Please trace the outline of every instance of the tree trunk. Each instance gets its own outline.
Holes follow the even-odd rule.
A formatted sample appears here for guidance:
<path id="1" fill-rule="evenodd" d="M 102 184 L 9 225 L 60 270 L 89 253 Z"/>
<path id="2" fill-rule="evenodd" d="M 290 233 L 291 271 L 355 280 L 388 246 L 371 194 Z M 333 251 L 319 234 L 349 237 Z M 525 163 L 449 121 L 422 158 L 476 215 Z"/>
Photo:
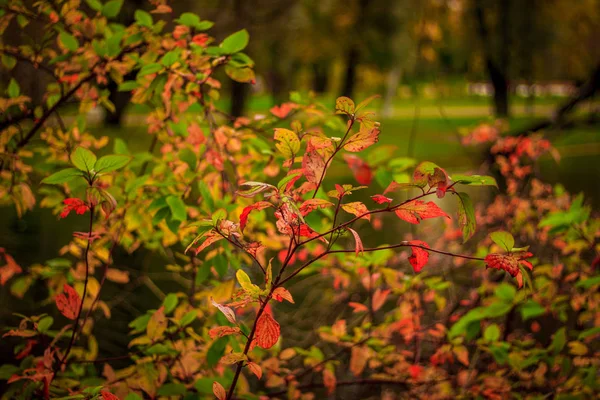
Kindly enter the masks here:
<path id="1" fill-rule="evenodd" d="M 501 30 L 499 33 L 499 46 L 498 57 L 494 57 L 494 53 L 492 49 L 492 40 L 485 21 L 483 0 L 475 0 L 475 15 L 480 38 L 483 44 L 484 54 L 489 77 L 494 89 L 494 101 L 495 113 L 497 117 L 509 117 L 508 91 L 509 87 L 508 80 L 509 46 L 509 36 L 510 29 L 509 20 L 510 0 L 504 0 L 499 2 L 499 25 Z"/>
<path id="2" fill-rule="evenodd" d="M 327 90 L 329 80 L 329 76 L 328 72 L 329 68 L 329 63 L 321 61 L 322 62 L 316 62 L 312 64 L 313 74 L 313 90 L 318 94 L 324 94 Z"/>
<path id="3" fill-rule="evenodd" d="M 359 60 L 359 51 L 354 45 L 349 51 L 346 58 L 346 68 L 341 95 L 351 98 L 353 94 L 356 81 L 356 66 Z"/>
<path id="4" fill-rule="evenodd" d="M 109 96 L 109 101 L 112 102 L 115 107 L 114 113 L 107 110 L 105 117 L 105 124 L 116 126 L 121 125 L 126 106 L 129 104 L 131 97 L 131 92 L 122 92 L 118 91 L 118 86 L 115 82 L 111 80 L 106 88 L 110 91 Z"/>
<path id="5" fill-rule="evenodd" d="M 231 106 L 230 113 L 232 117 L 239 117 L 243 115 L 245 108 L 247 95 L 248 91 L 247 89 L 248 85 L 246 83 L 242 83 L 233 81 L 231 87 L 230 93 L 231 99 Z"/>

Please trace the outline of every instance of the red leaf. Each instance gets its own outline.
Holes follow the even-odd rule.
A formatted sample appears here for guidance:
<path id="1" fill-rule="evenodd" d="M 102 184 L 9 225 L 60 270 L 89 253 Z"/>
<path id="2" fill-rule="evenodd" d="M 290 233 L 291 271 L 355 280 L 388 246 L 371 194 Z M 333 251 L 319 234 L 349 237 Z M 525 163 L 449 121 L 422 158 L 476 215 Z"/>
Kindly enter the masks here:
<path id="1" fill-rule="evenodd" d="M 253 362 L 250 361 L 245 365 L 249 368 L 251 372 L 255 374 L 258 379 L 261 379 L 262 375 L 262 371 L 261 367 L 257 364 Z"/>
<path id="2" fill-rule="evenodd" d="M 422 367 L 418 365 L 411 365 L 409 368 L 409 373 L 412 379 L 415 380 L 419 380 L 420 377 L 423 371 L 423 367 Z"/>
<path id="3" fill-rule="evenodd" d="M 251 211 L 256 210 L 261 210 L 272 206 L 273 205 L 269 202 L 265 201 L 260 201 L 256 203 L 251 205 L 244 208 L 240 216 L 240 229 L 243 231 L 247 223 L 248 217 Z"/>
<path id="4" fill-rule="evenodd" d="M 438 217 L 444 217 L 451 218 L 433 202 L 424 203 L 423 201 L 418 200 L 414 200 L 400 206 L 395 212 L 398 217 L 412 224 L 419 224 L 420 220 Z"/>
<path id="5" fill-rule="evenodd" d="M 101 390 L 100 394 L 101 393 L 103 400 L 120 400 L 117 396 L 106 390 Z"/>
<path id="6" fill-rule="evenodd" d="M 215 381 L 212 386 L 214 395 L 216 396 L 218 400 L 225 400 L 227 395 L 227 394 L 223 386 L 219 383 Z"/>
<path id="7" fill-rule="evenodd" d="M 533 269 L 533 265 L 525 259 L 533 256 L 533 254 L 529 252 L 517 252 L 519 253 L 499 254 L 494 253 L 486 256 L 484 260 L 488 268 L 503 270 L 509 273 L 512 277 L 516 277 L 519 288 L 523 286 L 523 277 L 519 268 L 519 264 L 530 269 Z"/>
<path id="8" fill-rule="evenodd" d="M 218 326 L 220 327 L 216 327 L 209 330 L 209 336 L 214 339 L 214 338 L 218 337 L 220 338 L 225 336 L 230 335 L 236 334 L 240 332 L 240 328 L 236 327 L 224 326 Z"/>
<path id="9" fill-rule="evenodd" d="M 255 337 L 256 345 L 266 349 L 270 348 L 276 344 L 279 338 L 280 334 L 280 325 L 273 318 L 269 313 L 264 312 L 258 320 L 256 328 Z"/>
<path id="10" fill-rule="evenodd" d="M 345 154 L 344 159 L 347 163 L 353 174 L 357 182 L 362 185 L 368 185 L 372 182 L 373 176 L 372 170 L 369 165 L 357 156 L 349 154 Z"/>
<path id="11" fill-rule="evenodd" d="M 409 257 L 409 261 L 413 267 L 414 271 L 418 273 L 423 267 L 427 262 L 429 257 L 429 253 L 425 250 L 419 247 L 411 246 L 412 251 L 412 255 Z M 409 244 L 419 245 L 425 247 L 429 248 L 428 244 L 422 241 L 418 240 L 414 240 L 409 242 Z"/>
<path id="12" fill-rule="evenodd" d="M 325 172 L 326 166 L 324 159 L 322 158 L 320 154 L 313 150 L 313 147 L 309 144 L 307 151 L 304 155 L 302 162 L 302 169 L 305 176 L 308 182 L 318 185 Z"/>
<path id="13" fill-rule="evenodd" d="M 376 203 L 381 204 L 390 203 L 394 200 L 383 195 L 378 194 L 378 195 L 371 196 L 371 200 L 372 198 Z"/>
<path id="14" fill-rule="evenodd" d="M 352 152 L 359 152 L 365 149 L 378 142 L 380 130 L 375 127 L 369 130 L 362 130 L 350 137 L 346 142 L 343 147 L 346 150 Z"/>
<path id="15" fill-rule="evenodd" d="M 361 202 L 350 202 L 352 203 L 347 203 L 342 205 L 341 208 L 345 211 L 358 217 L 361 216 L 362 219 L 365 219 L 370 221 L 372 215 L 368 214 L 369 211 L 365 205 Z"/>
<path id="16" fill-rule="evenodd" d="M 61 293 L 55 297 L 55 302 L 57 307 L 62 314 L 69 319 L 75 320 L 79 311 L 79 308 L 81 301 L 80 297 L 77 293 L 74 288 L 64 283 L 63 289 L 63 293 Z"/>
<path id="17" fill-rule="evenodd" d="M 282 287 L 277 287 L 273 292 L 273 298 L 281 303 L 284 299 L 285 300 L 293 304 L 294 304 L 294 301 L 292 296 L 290 292 L 286 289 Z"/>
<path id="18" fill-rule="evenodd" d="M 327 394 L 330 396 L 335 392 L 337 381 L 334 373 L 330 370 L 326 368 L 323 371 L 323 383 L 325 387 L 327 390 Z"/>
<path id="19" fill-rule="evenodd" d="M 0 252 L 4 257 L 6 264 L 0 268 L 0 286 L 2 286 L 13 276 L 22 272 L 21 268 L 16 262 L 13 257 L 7 254 L 0 247 Z"/>
<path id="20" fill-rule="evenodd" d="M 347 229 L 353 234 L 355 241 L 355 254 L 358 255 L 359 253 L 364 251 L 364 249 L 362 241 L 360 237 L 356 231 L 350 228 Z"/>

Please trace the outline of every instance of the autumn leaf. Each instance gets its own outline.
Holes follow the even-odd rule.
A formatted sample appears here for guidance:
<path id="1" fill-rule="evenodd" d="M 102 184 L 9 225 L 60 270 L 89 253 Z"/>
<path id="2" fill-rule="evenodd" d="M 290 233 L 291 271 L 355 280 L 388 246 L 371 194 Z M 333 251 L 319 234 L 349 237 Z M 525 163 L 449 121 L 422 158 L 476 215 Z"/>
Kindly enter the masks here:
<path id="1" fill-rule="evenodd" d="M 219 383 L 215 381 L 212 386 L 213 392 L 213 393 L 217 398 L 219 400 L 226 400 L 227 393 L 226 392 L 223 386 Z"/>
<path id="2" fill-rule="evenodd" d="M 164 311 L 164 306 L 161 306 L 152 316 L 149 321 L 146 328 L 146 334 L 150 340 L 154 341 L 161 338 L 163 334 L 166 329 L 168 323 Z"/>
<path id="3" fill-rule="evenodd" d="M 362 220 L 363 219 L 370 221 L 371 217 L 368 213 L 369 211 L 365 205 L 361 202 L 352 202 L 350 203 L 342 204 L 341 208 L 345 211 L 358 217 L 360 216 Z"/>
<path id="4" fill-rule="evenodd" d="M 249 361 L 246 365 L 255 376 L 259 379 L 263 378 L 262 377 L 262 371 L 261 367 L 257 364 L 253 362 Z"/>
<path id="5" fill-rule="evenodd" d="M 211 300 L 212 305 L 216 307 L 222 312 L 229 322 L 233 323 L 234 324 L 236 323 L 236 319 L 234 311 L 230 307 L 224 306 L 214 301 L 211 296 L 210 302 Z"/>
<path id="6" fill-rule="evenodd" d="M 364 346 L 356 346 L 352 348 L 351 355 L 350 364 L 349 368 L 353 375 L 357 377 L 361 375 L 365 368 L 369 357 L 370 352 L 368 347 Z"/>
<path id="7" fill-rule="evenodd" d="M 377 311 L 384 305 L 387 298 L 391 291 L 390 289 L 381 290 L 381 288 L 377 288 L 373 294 L 372 301 L 372 305 L 373 311 Z"/>
<path id="8" fill-rule="evenodd" d="M 533 254 L 529 252 L 518 252 L 520 253 L 499 254 L 493 253 L 486 256 L 484 260 L 488 268 L 503 270 L 509 273 L 513 277 L 518 277 L 520 273 L 519 264 L 531 270 L 533 269 L 533 265 L 525 258 L 533 257 Z"/>
<path id="9" fill-rule="evenodd" d="M 353 307 L 353 313 L 363 312 L 367 312 L 369 310 L 367 306 L 361 303 L 353 302 L 349 302 L 348 304 L 352 309 Z"/>
<path id="10" fill-rule="evenodd" d="M 354 230 L 350 228 L 347 228 L 352 234 L 354 238 L 355 242 L 355 254 L 358 255 L 359 253 L 364 251 L 364 249 L 362 241 L 358 233 Z"/>
<path id="11" fill-rule="evenodd" d="M 394 181 L 392 181 L 384 191 L 383 194 L 384 195 L 391 192 L 394 192 L 402 190 L 407 190 L 415 188 L 419 188 L 421 187 L 413 183 L 398 183 Z"/>
<path id="12" fill-rule="evenodd" d="M 391 198 L 389 198 L 383 195 L 377 194 L 379 195 L 375 195 L 371 196 L 371 199 L 377 203 L 380 204 L 390 203 L 394 200 Z"/>
<path id="13" fill-rule="evenodd" d="M 420 272 L 422 268 L 426 265 L 429 257 L 429 252 L 421 248 L 422 247 L 411 246 L 412 252 L 411 256 L 409 257 L 409 261 L 413 268 L 416 273 Z M 407 243 L 421 246 L 429 248 L 428 244 L 422 241 L 418 240 L 413 240 Z"/>
<path id="14" fill-rule="evenodd" d="M 359 152 L 365 149 L 378 142 L 380 130 L 375 127 L 369 130 L 362 130 L 355 134 L 349 138 L 347 140 L 343 147 L 346 150 L 352 152 Z"/>
<path id="15" fill-rule="evenodd" d="M 270 348 L 276 344 L 279 338 L 280 334 L 280 325 L 273 318 L 268 312 L 264 312 L 258 320 L 257 322 L 255 336 L 256 345 L 266 349 Z"/>
<path id="16" fill-rule="evenodd" d="M 456 346 L 453 348 L 453 352 L 461 363 L 466 366 L 469 366 L 469 355 L 468 351 L 466 347 L 461 345 L 462 346 Z"/>
<path id="17" fill-rule="evenodd" d="M 299 209 L 300 213 L 304 216 L 319 208 L 324 208 L 332 206 L 334 204 L 326 200 L 322 199 L 314 198 L 316 199 L 310 199 L 305 201 L 300 205 Z"/>
<path id="18" fill-rule="evenodd" d="M 197 240 L 203 237 L 206 239 L 203 242 L 199 247 L 194 250 L 195 254 L 198 255 L 202 250 L 220 240 L 225 238 L 215 230 L 210 230 L 202 235 L 189 245 L 186 251 L 195 244 Z"/>
<path id="19" fill-rule="evenodd" d="M 336 98 L 335 110 L 336 109 L 336 114 L 346 114 L 350 115 L 354 114 L 355 110 L 355 104 L 353 100 L 347 97 L 343 96 Z"/>
<path id="20" fill-rule="evenodd" d="M 286 289 L 282 287 L 277 287 L 273 292 L 273 298 L 281 303 L 284 299 L 285 300 L 291 303 L 295 303 L 294 302 L 293 298 L 290 292 Z"/>
<path id="21" fill-rule="evenodd" d="M 1 247 L 0 249 L 0 255 L 3 255 L 6 263 L 6 265 L 0 267 L 0 286 L 4 286 L 9 279 L 15 275 L 21 273 L 22 269 L 16 262 L 13 257 L 5 253 Z"/>
<path id="22" fill-rule="evenodd" d="M 220 327 L 211 328 L 209 331 L 209 336 L 214 339 L 215 338 L 220 338 L 229 335 L 233 335 L 241 332 L 240 328 L 236 327 L 224 326 L 218 326 Z"/>
<path id="23" fill-rule="evenodd" d="M 467 193 L 461 192 L 456 194 L 459 198 L 458 209 L 458 221 L 463 233 L 463 244 L 472 237 L 475 232 L 476 228 L 476 222 L 475 213 L 472 201 Z"/>
<path id="24" fill-rule="evenodd" d="M 418 365 L 411 365 L 409 368 L 409 373 L 412 379 L 415 380 L 419 380 L 421 375 L 423 371 L 423 367 L 422 367 Z"/>
<path id="25" fill-rule="evenodd" d="M 323 369 L 323 383 L 325 387 L 327 390 L 327 394 L 330 396 L 334 393 L 336 388 L 337 382 L 334 372 L 327 368 Z"/>
<path id="26" fill-rule="evenodd" d="M 277 142 L 275 146 L 287 159 L 293 158 L 299 152 L 300 148 L 300 141 L 296 133 L 290 130 L 282 128 L 276 128 L 274 138 Z"/>
<path id="27" fill-rule="evenodd" d="M 355 155 L 345 153 L 343 157 L 353 174 L 354 177 L 359 184 L 364 185 L 369 185 L 372 181 L 373 177 L 373 173 L 370 166 L 364 161 Z"/>
<path id="28" fill-rule="evenodd" d="M 320 181 L 323 176 L 326 169 L 325 161 L 320 154 L 309 145 L 306 152 L 303 157 L 302 162 L 302 167 L 303 173 L 308 181 L 309 182 L 317 185 Z"/>
<path id="29" fill-rule="evenodd" d="M 412 224 L 419 224 L 421 220 L 437 217 L 445 217 L 450 218 L 445 212 L 438 207 L 435 203 L 431 202 L 426 203 L 419 200 L 413 200 L 400 206 L 395 211 L 396 215 L 400 218 Z"/>
<path id="30" fill-rule="evenodd" d="M 71 285 L 63 284 L 63 293 L 58 294 L 55 299 L 55 302 L 58 309 L 63 315 L 69 319 L 74 320 L 76 319 L 78 314 L 81 301 L 80 297 L 73 287 L 69 286 Z"/>
<path id="31" fill-rule="evenodd" d="M 279 106 L 275 106 L 270 109 L 271 113 L 278 118 L 282 119 L 286 118 L 291 111 L 297 107 L 296 103 L 287 102 L 283 103 Z"/>
<path id="32" fill-rule="evenodd" d="M 264 201 L 260 201 L 256 203 L 251 205 L 244 208 L 240 216 L 240 229 L 243 231 L 247 223 L 248 217 L 250 213 L 254 210 L 261 210 L 273 206 L 270 202 Z"/>
<path id="33" fill-rule="evenodd" d="M 117 396 L 106 390 L 102 390 L 100 391 L 103 400 L 120 400 Z"/>

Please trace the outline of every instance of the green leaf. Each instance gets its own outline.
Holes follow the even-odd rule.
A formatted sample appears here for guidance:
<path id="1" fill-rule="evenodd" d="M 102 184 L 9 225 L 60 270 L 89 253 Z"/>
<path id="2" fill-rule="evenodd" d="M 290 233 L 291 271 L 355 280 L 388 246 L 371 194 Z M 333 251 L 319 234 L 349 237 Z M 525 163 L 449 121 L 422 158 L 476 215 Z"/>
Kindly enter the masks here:
<path id="1" fill-rule="evenodd" d="M 171 212 L 173 219 L 177 221 L 187 221 L 186 207 L 184 201 L 180 197 L 172 196 L 168 196 L 166 200 Z"/>
<path id="2" fill-rule="evenodd" d="M 16 80 L 13 78 L 11 78 L 7 90 L 7 94 L 8 94 L 10 98 L 15 98 L 19 96 L 20 94 L 20 87 Z"/>
<path id="3" fill-rule="evenodd" d="M 184 25 L 190 27 L 194 27 L 200 23 L 200 18 L 195 14 L 188 12 L 184 12 L 186 13 L 181 14 L 179 18 L 175 21 L 179 23 L 179 24 Z"/>
<path id="4" fill-rule="evenodd" d="M 278 182 L 277 187 L 280 191 L 286 186 L 288 182 L 297 177 L 301 174 L 301 172 L 297 172 L 289 175 L 285 177 Z"/>
<path id="5" fill-rule="evenodd" d="M 456 193 L 459 199 L 458 218 L 460 227 L 461 225 L 463 236 L 463 244 L 467 241 L 472 237 L 475 232 L 476 228 L 476 221 L 474 207 L 472 202 L 468 194 L 463 192 L 459 192 L 461 193 Z"/>
<path id="6" fill-rule="evenodd" d="M 160 386 L 160 387 L 157 392 L 158 397 L 159 396 L 180 396 L 184 395 L 187 391 L 186 386 L 182 384 L 172 383 L 167 383 Z"/>
<path id="7" fill-rule="evenodd" d="M 498 231 L 490 234 L 490 237 L 494 243 L 503 248 L 507 251 L 511 251 L 514 246 L 514 240 L 513 236 L 509 233 L 505 231 Z"/>
<path id="8" fill-rule="evenodd" d="M 454 182 L 466 185 L 477 186 L 493 186 L 498 187 L 496 180 L 492 176 L 470 175 L 471 176 L 456 174 L 451 177 Z"/>
<path id="9" fill-rule="evenodd" d="M 74 166 L 80 170 L 85 172 L 89 172 L 93 170 L 97 159 L 95 155 L 89 150 L 82 147 L 77 147 L 74 152 L 71 153 L 70 159 Z"/>
<path id="10" fill-rule="evenodd" d="M 566 329 L 567 328 L 563 327 L 559 329 L 558 329 L 554 335 L 552 341 L 550 345 L 550 349 L 552 350 L 554 355 L 556 355 L 562 351 L 562 350 L 565 346 L 567 340 L 566 335 Z"/>
<path id="11" fill-rule="evenodd" d="M 73 168 L 68 168 L 57 172 L 47 177 L 41 181 L 41 183 L 48 184 L 60 184 L 65 183 L 70 181 L 76 177 L 82 177 L 84 176 L 80 170 Z"/>
<path id="12" fill-rule="evenodd" d="M 128 147 L 126 143 L 123 139 L 120 138 L 116 138 L 113 146 L 113 150 L 116 154 L 123 155 L 129 155 L 130 153 Z"/>
<path id="13" fill-rule="evenodd" d="M 194 171 L 196 168 L 196 156 L 194 152 L 190 149 L 186 147 L 181 150 L 178 154 L 178 158 L 186 163 L 191 171 Z"/>
<path id="14" fill-rule="evenodd" d="M 588 289 L 593 286 L 600 284 L 600 275 L 591 278 L 585 279 L 576 283 L 575 286 L 581 288 Z"/>
<path id="15" fill-rule="evenodd" d="M 532 300 L 528 300 L 527 302 L 523 304 L 520 308 L 521 315 L 523 320 L 527 320 L 542 315 L 546 313 L 546 309 L 536 302 Z"/>
<path id="16" fill-rule="evenodd" d="M 179 300 L 178 299 L 177 295 L 174 293 L 169 293 L 165 298 L 163 302 L 164 310 L 165 314 L 168 314 L 174 310 L 177 305 Z"/>
<path id="17" fill-rule="evenodd" d="M 252 283 L 249 277 L 246 273 L 246 272 L 241 269 L 236 272 L 236 277 L 238 281 L 238 282 L 244 291 L 252 295 L 257 295 L 260 291 L 259 287 L 257 285 L 253 284 Z"/>
<path id="18" fill-rule="evenodd" d="M 17 62 L 16 58 L 11 56 L 7 54 L 2 54 L 1 58 L 2 62 L 3 65 L 9 70 L 11 70 L 15 66 Z"/>
<path id="19" fill-rule="evenodd" d="M 516 289 L 511 285 L 507 283 L 500 283 L 495 290 L 495 295 L 499 298 L 509 303 L 513 301 L 516 295 Z"/>
<path id="20" fill-rule="evenodd" d="M 134 17 L 137 23 L 141 26 L 148 27 L 152 27 L 153 23 L 153 19 L 152 16 L 148 12 L 141 10 L 137 9 L 134 14 Z"/>
<path id="21" fill-rule="evenodd" d="M 129 156 L 121 155 L 107 155 L 100 158 L 96 163 L 94 167 L 95 171 L 99 173 L 105 173 L 117 170 L 125 166 L 133 159 Z"/>
<path id="22" fill-rule="evenodd" d="M 138 78 L 148 75 L 156 73 L 163 69 L 163 65 L 158 63 L 150 63 L 152 64 L 147 64 L 143 66 L 137 75 Z"/>
<path id="23" fill-rule="evenodd" d="M 180 52 L 175 50 L 173 50 L 168 52 L 162 57 L 160 61 L 164 66 L 169 67 L 171 66 L 179 60 L 179 56 Z"/>
<path id="24" fill-rule="evenodd" d="M 195 310 L 191 310 L 182 317 L 178 324 L 183 327 L 188 325 L 192 323 L 197 317 L 197 311 Z M 207 268 L 204 268 L 209 271 L 211 271 Z"/>
<path id="25" fill-rule="evenodd" d="M 8 364 L 4 364 L 0 366 L 0 380 L 7 380 L 12 376 L 20 371 L 20 368 L 14 365 Z"/>
<path id="26" fill-rule="evenodd" d="M 38 323 L 37 328 L 38 331 L 43 333 L 47 331 L 52 325 L 54 321 L 54 319 L 50 316 L 46 316 L 41 319 Z"/>
<path id="27" fill-rule="evenodd" d="M 600 334 L 600 327 L 594 327 L 581 332 L 578 337 L 579 340 L 582 340 L 588 337 L 593 336 Z"/>
<path id="28" fill-rule="evenodd" d="M 101 11 L 102 9 L 102 3 L 98 0 L 86 0 L 86 2 L 90 7 L 91 8 L 96 11 Z"/>
<path id="29" fill-rule="evenodd" d="M 125 81 L 118 86 L 118 91 L 123 92 L 131 91 L 139 87 L 140 86 L 137 81 Z"/>
<path id="30" fill-rule="evenodd" d="M 249 40 L 249 36 L 248 31 L 244 29 L 239 31 L 232 34 L 223 40 L 220 46 L 227 54 L 232 54 L 243 50 L 247 45 Z"/>
<path id="31" fill-rule="evenodd" d="M 493 342 L 497 341 L 500 337 L 500 330 L 497 324 L 492 324 L 488 326 L 484 332 L 484 338 L 489 342 Z"/>
<path id="32" fill-rule="evenodd" d="M 117 16 L 119 14 L 122 4 L 122 0 L 111 0 L 106 3 L 102 8 L 102 13 L 105 17 L 109 18 L 113 18 Z"/>
<path id="33" fill-rule="evenodd" d="M 62 31 L 59 35 L 59 39 L 63 46 L 70 51 L 76 51 L 79 47 L 79 43 L 75 37 L 65 31 Z"/>

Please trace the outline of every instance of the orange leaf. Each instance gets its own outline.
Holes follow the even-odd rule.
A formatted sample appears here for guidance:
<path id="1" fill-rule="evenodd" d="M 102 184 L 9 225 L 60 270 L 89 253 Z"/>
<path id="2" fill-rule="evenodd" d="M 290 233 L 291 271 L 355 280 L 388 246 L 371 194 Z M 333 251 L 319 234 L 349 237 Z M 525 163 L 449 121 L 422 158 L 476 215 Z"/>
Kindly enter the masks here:
<path id="1" fill-rule="evenodd" d="M 300 213 L 304 216 L 319 208 L 324 208 L 332 206 L 334 204 L 326 200 L 322 199 L 314 198 L 316 199 L 310 199 L 303 202 L 299 209 Z"/>
<path id="2" fill-rule="evenodd" d="M 249 368 L 251 372 L 255 374 L 258 379 L 261 379 L 262 375 L 262 371 L 261 367 L 257 364 L 253 362 L 250 361 L 245 365 Z"/>
<path id="3" fill-rule="evenodd" d="M 467 348 L 464 346 L 457 346 L 453 348 L 453 352 L 456 356 L 460 363 L 461 362 L 463 365 L 468 366 L 469 364 L 469 354 Z"/>
<path id="4" fill-rule="evenodd" d="M 355 313 L 360 312 L 366 312 L 368 311 L 368 307 L 361 303 L 353 302 L 349 302 L 348 305 L 353 308 L 353 312 Z"/>
<path id="5" fill-rule="evenodd" d="M 225 390 L 223 386 L 219 383 L 215 381 L 214 383 L 213 381 L 213 392 L 215 396 L 216 396 L 218 400 L 225 400 L 227 395 Z"/>
<path id="6" fill-rule="evenodd" d="M 240 229 L 243 231 L 246 225 L 250 212 L 254 210 L 260 210 L 273 206 L 270 202 L 264 201 L 260 201 L 256 203 L 251 205 L 244 208 L 240 216 Z"/>
<path id="7" fill-rule="evenodd" d="M 346 142 L 343 147 L 346 150 L 352 152 L 359 152 L 365 149 L 378 142 L 380 130 L 375 127 L 369 130 L 362 130 L 350 137 Z"/>
<path id="8" fill-rule="evenodd" d="M 350 371 L 356 376 L 360 376 L 364 370 L 366 366 L 367 360 L 368 362 L 369 351 L 368 347 L 362 346 L 354 346 L 351 352 L 350 367 Z"/>
<path id="9" fill-rule="evenodd" d="M 355 241 L 355 254 L 358 255 L 359 253 L 364 251 L 364 249 L 362 241 L 360 237 L 356 231 L 350 228 L 347 229 L 353 234 Z"/>
<path id="10" fill-rule="evenodd" d="M 270 109 L 270 112 L 275 116 L 281 119 L 283 119 L 294 109 L 298 107 L 295 103 L 287 102 L 285 103 L 284 103 L 279 106 L 275 106 Z"/>
<path id="11" fill-rule="evenodd" d="M 418 273 L 426 264 L 428 260 L 429 256 L 429 252 L 419 247 L 411 246 L 412 252 L 411 256 L 409 257 L 409 261 L 413 267 L 414 271 Z M 422 241 L 418 240 L 413 240 L 408 243 L 429 248 L 428 244 Z"/>
<path id="12" fill-rule="evenodd" d="M 353 174 L 357 182 L 362 185 L 368 185 L 372 182 L 373 176 L 372 170 L 368 164 L 357 156 L 350 154 L 344 154 L 343 158 L 347 163 Z"/>
<path id="13" fill-rule="evenodd" d="M 391 291 L 390 289 L 382 290 L 379 287 L 373 294 L 373 298 L 372 303 L 373 311 L 376 311 L 380 309 L 384 304 L 387 298 Z"/>
<path id="14" fill-rule="evenodd" d="M 73 287 L 66 284 L 64 284 L 63 288 L 63 292 L 55 297 L 55 302 L 59 310 L 63 315 L 69 319 L 74 320 L 76 319 L 78 314 L 81 301 L 80 297 Z"/>
<path id="15" fill-rule="evenodd" d="M 426 203 L 419 200 L 414 200 L 400 206 L 395 212 L 398 217 L 412 224 L 419 224 L 421 220 L 437 217 L 445 217 L 450 218 L 445 212 L 438 207 L 435 203 L 431 202 Z"/>
<path id="16" fill-rule="evenodd" d="M 164 313 L 164 306 L 161 306 L 152 316 L 149 321 L 146 328 L 146 335 L 153 341 L 162 337 L 163 334 L 167 327 L 168 322 L 166 317 Z"/>
<path id="17" fill-rule="evenodd" d="M 279 338 L 280 334 L 280 325 L 273 318 L 269 313 L 264 312 L 258 320 L 257 323 L 255 335 L 256 344 L 261 347 L 265 349 L 270 348 L 276 344 Z"/>
<path id="18" fill-rule="evenodd" d="M 234 324 L 236 323 L 236 319 L 234 311 L 230 307 L 224 306 L 214 301 L 211 296 L 211 301 L 213 305 L 214 306 L 218 308 L 224 315 L 227 319 L 230 322 Z"/>
<path id="19" fill-rule="evenodd" d="M 0 247 L 0 252 L 5 258 L 6 265 L 0 268 L 0 286 L 2 286 L 13 276 L 22 272 L 21 268 L 16 262 L 13 257 L 7 254 Z"/>
<path id="20" fill-rule="evenodd" d="M 204 235 L 206 238 L 202 244 L 196 249 L 195 250 L 195 255 L 199 254 L 202 250 L 214 243 L 218 241 L 223 239 L 223 236 L 217 232 L 213 230 L 214 231 L 210 231 L 205 235 Z"/>
<path id="21" fill-rule="evenodd" d="M 240 328 L 236 327 L 224 326 L 218 326 L 220 327 L 216 327 L 209 330 L 209 336 L 214 339 L 214 338 L 218 337 L 220 338 L 224 336 L 229 335 L 236 334 L 240 332 Z"/>
<path id="22" fill-rule="evenodd" d="M 330 370 L 326 368 L 323 371 L 323 383 L 326 389 L 327 389 L 327 393 L 328 395 L 332 395 L 335 391 L 337 383 L 337 381 L 334 373 Z"/>
<path id="23" fill-rule="evenodd" d="M 284 300 L 286 300 L 291 303 L 295 303 L 294 302 L 293 298 L 290 292 L 286 289 L 282 287 L 277 287 L 273 292 L 273 298 L 278 301 L 281 302 Z"/>
<path id="24" fill-rule="evenodd" d="M 358 217 L 361 216 L 362 219 L 365 219 L 370 221 L 372 215 L 368 214 L 369 211 L 365 205 L 361 202 L 350 202 L 352 203 L 347 203 L 342 205 L 341 208 L 345 211 Z"/>

